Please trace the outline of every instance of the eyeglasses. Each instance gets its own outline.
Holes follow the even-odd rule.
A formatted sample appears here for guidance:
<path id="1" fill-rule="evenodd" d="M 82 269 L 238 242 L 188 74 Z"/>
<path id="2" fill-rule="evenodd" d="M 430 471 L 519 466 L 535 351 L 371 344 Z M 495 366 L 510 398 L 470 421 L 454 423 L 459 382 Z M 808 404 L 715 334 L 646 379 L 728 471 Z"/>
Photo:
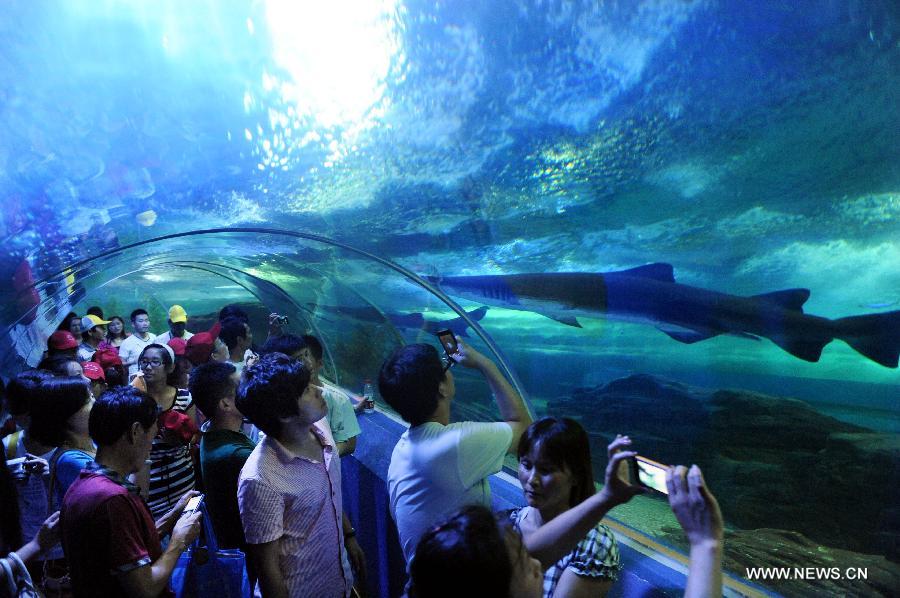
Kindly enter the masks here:
<path id="1" fill-rule="evenodd" d="M 162 366 L 163 362 L 158 359 L 141 359 L 139 362 L 139 366 L 142 368 L 157 368 Z"/>

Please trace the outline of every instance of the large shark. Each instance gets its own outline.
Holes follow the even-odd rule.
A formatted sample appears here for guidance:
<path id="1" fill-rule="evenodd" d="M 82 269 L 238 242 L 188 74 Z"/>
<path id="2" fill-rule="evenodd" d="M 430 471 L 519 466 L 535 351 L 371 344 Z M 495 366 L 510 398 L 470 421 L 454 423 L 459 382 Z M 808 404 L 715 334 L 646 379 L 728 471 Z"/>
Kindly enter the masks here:
<path id="1" fill-rule="evenodd" d="M 433 277 L 425 277 L 449 294 L 487 305 L 536 312 L 568 325 L 580 326 L 577 317 L 601 317 L 652 324 L 679 342 L 692 343 L 727 334 L 756 339 L 766 337 L 790 354 L 810 362 L 817 362 L 825 345 L 835 338 L 841 339 L 862 355 L 886 367 L 897 368 L 900 351 L 900 311 L 840 318 L 833 320 L 803 313 L 803 306 L 811 292 L 806 289 L 789 289 L 747 297 L 737 296 L 676 283 L 671 264 L 655 263 L 623 271 L 603 273 L 552 273 Z"/>
<path id="2" fill-rule="evenodd" d="M 344 307 L 308 304 L 312 314 L 316 309 L 333 314 L 348 317 L 362 321 L 381 323 L 386 319 L 399 328 L 418 330 L 433 334 L 444 329 L 451 329 L 456 335 L 468 337 L 468 323 L 460 317 L 444 320 L 428 320 L 422 312 L 402 313 L 386 312 L 382 313 L 373 307 Z M 482 307 L 467 312 L 468 317 L 475 321 L 480 321 L 485 315 L 488 307 Z"/>

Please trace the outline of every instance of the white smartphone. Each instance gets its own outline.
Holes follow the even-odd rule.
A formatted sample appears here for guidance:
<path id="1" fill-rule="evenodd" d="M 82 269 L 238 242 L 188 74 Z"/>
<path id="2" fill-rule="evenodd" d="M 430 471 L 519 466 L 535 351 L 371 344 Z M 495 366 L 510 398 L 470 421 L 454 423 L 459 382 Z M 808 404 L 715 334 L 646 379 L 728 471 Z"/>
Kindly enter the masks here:
<path id="1" fill-rule="evenodd" d="M 205 496 L 201 494 L 190 499 L 184 509 L 183 514 L 189 514 L 195 512 L 200 506 Z"/>

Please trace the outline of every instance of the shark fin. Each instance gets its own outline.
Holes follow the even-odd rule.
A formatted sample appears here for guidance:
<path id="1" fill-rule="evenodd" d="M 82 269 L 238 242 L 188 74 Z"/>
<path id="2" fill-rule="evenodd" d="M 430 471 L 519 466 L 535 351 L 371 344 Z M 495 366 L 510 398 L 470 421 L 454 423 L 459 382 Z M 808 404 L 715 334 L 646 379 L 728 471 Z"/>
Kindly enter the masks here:
<path id="1" fill-rule="evenodd" d="M 759 300 L 779 306 L 785 309 L 803 313 L 803 306 L 811 294 L 808 289 L 798 288 L 796 289 L 789 289 L 751 296 L 750 298 Z"/>
<path id="2" fill-rule="evenodd" d="M 466 313 L 472 319 L 476 321 L 480 321 L 485 315 L 489 307 L 484 306 L 473 310 Z M 468 330 L 469 326 L 465 322 L 458 318 L 463 326 L 459 329 L 457 333 L 461 336 L 469 338 Z"/>
<path id="3" fill-rule="evenodd" d="M 900 360 L 900 311 L 892 311 L 883 313 L 841 318 L 834 321 L 835 329 L 835 336 L 843 340 L 859 353 L 883 366 L 896 369 Z"/>
<path id="4" fill-rule="evenodd" d="M 486 305 L 466 313 L 469 317 L 476 321 L 480 321 L 486 314 L 488 308 Z"/>
<path id="5" fill-rule="evenodd" d="M 662 263 L 652 263 L 622 271 L 616 272 L 616 274 L 652 279 L 657 281 L 675 283 L 673 268 L 672 264 Z"/>
<path id="6" fill-rule="evenodd" d="M 581 324 L 580 324 L 575 316 L 559 316 L 544 314 L 542 312 L 541 316 L 542 315 L 560 323 L 566 325 L 574 327 L 582 328 Z"/>
<path id="7" fill-rule="evenodd" d="M 721 334 L 719 331 L 702 331 L 683 329 L 669 329 L 658 327 L 658 329 L 666 334 L 671 338 L 679 342 L 687 344 L 691 344 L 711 338 Z"/>
<path id="8" fill-rule="evenodd" d="M 817 339 L 799 339 L 786 337 L 770 338 L 773 342 L 786 351 L 794 356 L 809 362 L 819 362 L 823 348 L 833 339 L 829 337 L 821 337 Z"/>

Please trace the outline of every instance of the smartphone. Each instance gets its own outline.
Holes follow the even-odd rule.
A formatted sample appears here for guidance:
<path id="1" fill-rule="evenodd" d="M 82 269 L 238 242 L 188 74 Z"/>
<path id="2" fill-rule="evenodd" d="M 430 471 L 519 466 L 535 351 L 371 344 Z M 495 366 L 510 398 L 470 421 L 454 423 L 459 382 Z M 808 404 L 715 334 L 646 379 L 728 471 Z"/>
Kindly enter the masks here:
<path id="1" fill-rule="evenodd" d="M 450 329 L 445 329 L 437 332 L 436 334 L 440 341 L 447 355 L 449 356 L 457 352 L 458 348 L 458 344 L 454 334 Z"/>
<path id="2" fill-rule="evenodd" d="M 195 512 L 200 506 L 205 496 L 201 494 L 190 499 L 184 509 L 183 514 L 189 514 Z"/>
<path id="3" fill-rule="evenodd" d="M 665 465 L 641 456 L 637 456 L 629 460 L 630 476 L 631 482 L 659 492 L 664 494 L 668 494 L 668 490 L 666 484 L 666 475 L 669 468 Z"/>

